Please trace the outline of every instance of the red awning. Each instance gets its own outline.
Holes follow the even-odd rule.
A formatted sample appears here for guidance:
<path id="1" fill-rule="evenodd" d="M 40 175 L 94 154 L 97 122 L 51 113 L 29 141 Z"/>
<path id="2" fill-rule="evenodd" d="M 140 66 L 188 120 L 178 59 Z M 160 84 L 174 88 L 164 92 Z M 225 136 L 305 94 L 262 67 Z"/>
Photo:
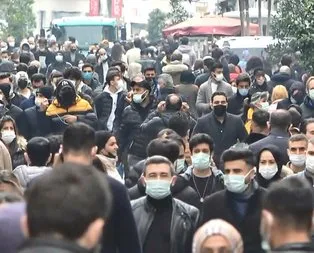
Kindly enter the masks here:
<path id="1" fill-rule="evenodd" d="M 236 19 L 219 16 L 205 16 L 207 17 L 192 18 L 185 21 L 176 25 L 169 27 L 163 30 L 163 32 L 166 36 L 169 35 L 175 35 L 173 34 L 184 36 L 212 35 L 236 36 L 241 34 L 241 24 L 239 19 Z M 259 35 L 259 25 L 250 23 L 250 35 Z"/>

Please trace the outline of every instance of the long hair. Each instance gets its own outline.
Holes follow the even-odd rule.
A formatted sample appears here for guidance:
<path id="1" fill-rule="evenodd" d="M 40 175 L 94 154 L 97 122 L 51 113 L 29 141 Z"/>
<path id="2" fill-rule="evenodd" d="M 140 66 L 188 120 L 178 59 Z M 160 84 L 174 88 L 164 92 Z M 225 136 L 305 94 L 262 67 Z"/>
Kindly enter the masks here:
<path id="1" fill-rule="evenodd" d="M 122 60 L 123 50 L 122 46 L 120 44 L 116 44 L 112 47 L 111 52 L 111 57 L 113 61 L 120 61 Z"/>

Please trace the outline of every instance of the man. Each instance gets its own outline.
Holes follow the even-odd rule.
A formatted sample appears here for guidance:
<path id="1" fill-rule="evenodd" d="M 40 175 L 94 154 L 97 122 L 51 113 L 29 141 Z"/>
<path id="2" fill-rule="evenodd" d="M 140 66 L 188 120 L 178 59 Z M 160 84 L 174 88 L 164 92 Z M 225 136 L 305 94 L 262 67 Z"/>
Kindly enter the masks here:
<path id="1" fill-rule="evenodd" d="M 198 222 L 199 212 L 195 207 L 188 205 L 176 199 L 172 198 L 170 189 L 171 185 L 175 183 L 174 171 L 172 163 L 166 158 L 161 156 L 154 156 L 147 159 L 145 163 L 145 168 L 144 175 L 146 186 L 146 191 L 147 197 L 143 197 L 139 199 L 132 201 L 132 207 L 141 243 L 143 253 L 154 252 L 169 252 L 178 253 L 191 252 L 192 242 L 192 238 Z"/>
<path id="2" fill-rule="evenodd" d="M 266 76 L 266 74 L 263 68 L 256 68 L 253 73 L 254 77 L 254 80 L 251 87 L 249 91 L 249 95 L 251 96 L 256 93 L 259 92 L 267 92 L 270 94 L 271 94 L 272 88 L 267 85 L 265 74 Z"/>
<path id="3" fill-rule="evenodd" d="M 157 139 L 152 140 L 149 144 L 147 148 L 147 156 L 150 157 L 156 156 L 156 155 L 165 157 L 173 163 L 175 167 L 175 174 L 179 175 L 180 171 L 178 169 L 178 162 L 180 159 L 184 159 L 184 145 L 183 141 L 176 136 L 169 136 L 168 139 L 161 137 Z M 131 200 L 137 199 L 146 195 L 145 191 L 146 187 L 145 181 L 143 179 L 142 175 L 145 169 L 145 161 L 147 160 L 142 160 L 133 167 L 133 170 L 130 171 L 129 177 L 126 181 L 126 184 L 133 184 L 132 179 L 136 184 L 129 189 L 129 195 Z M 188 204 L 193 206 L 198 207 L 199 203 L 198 196 L 196 192 L 186 181 L 181 178 L 181 180 L 176 181 L 175 184 L 171 185 L 171 190 L 172 196 Z"/>
<path id="4" fill-rule="evenodd" d="M 289 140 L 289 147 L 287 151 L 289 156 L 289 160 L 290 160 L 287 165 L 295 174 L 305 170 L 306 154 L 307 149 L 308 145 L 308 140 L 306 136 L 302 134 L 297 134 L 292 136 L 291 136 Z"/>
<path id="5" fill-rule="evenodd" d="M 206 134 L 196 134 L 190 139 L 189 146 L 191 151 L 192 157 L 192 164 L 181 176 L 185 179 L 187 184 L 193 188 L 198 194 L 198 203 L 197 207 L 201 209 L 205 198 L 216 192 L 224 189 L 223 180 L 222 176 L 223 176 L 222 172 L 218 171 L 218 170 L 213 162 L 212 157 L 214 153 L 214 143 L 211 137 Z"/>
<path id="6" fill-rule="evenodd" d="M 108 219 L 111 205 L 111 199 L 108 184 L 93 167 L 71 164 L 67 164 L 42 176 L 31 185 L 26 193 L 27 199 L 26 215 L 22 220 L 22 226 L 25 233 L 29 238 L 17 252 L 21 253 L 57 252 L 76 253 L 90 252 L 97 247 L 105 223 Z M 66 217 L 72 217 L 68 220 Z M 88 210 L 85 206 L 89 206 Z"/>
<path id="7" fill-rule="evenodd" d="M 97 66 L 95 67 L 95 71 L 98 75 L 100 84 L 103 85 L 106 79 L 107 73 L 111 64 L 111 60 L 106 51 L 104 48 L 100 48 L 96 53 L 97 62 Z"/>
<path id="8" fill-rule="evenodd" d="M 138 162 L 146 157 L 145 148 L 148 141 L 146 137 L 142 132 L 140 128 L 141 125 L 147 117 L 153 108 L 154 100 L 153 96 L 151 96 L 151 86 L 149 82 L 138 77 L 131 83 L 132 91 L 133 91 L 132 100 L 131 104 L 127 106 L 124 110 L 122 114 L 122 119 L 118 133 L 118 138 L 121 150 L 119 152 L 128 152 L 128 164 L 130 168 Z"/>
<path id="9" fill-rule="evenodd" d="M 184 64 L 182 62 L 182 54 L 180 53 L 176 53 L 172 54 L 170 59 L 170 63 L 163 67 L 162 70 L 163 73 L 170 74 L 172 77 L 174 86 L 175 85 L 179 85 L 180 83 L 180 79 L 181 75 L 183 72 L 188 70 L 188 67 Z"/>
<path id="10" fill-rule="evenodd" d="M 55 58 L 53 62 L 48 66 L 46 76 L 49 77 L 53 71 L 57 71 L 63 73 L 65 70 L 66 69 L 71 67 L 72 65 L 64 60 L 63 52 L 61 51 L 59 51 L 55 53 Z"/>
<path id="11" fill-rule="evenodd" d="M 299 178 L 306 179 L 311 186 L 314 187 L 314 140 L 313 138 L 309 140 L 308 139 L 308 144 L 306 152 L 305 169 L 295 174 L 290 176 L 291 177 L 295 177 Z"/>
<path id="12" fill-rule="evenodd" d="M 314 247 L 311 241 L 313 209 L 313 192 L 310 186 L 300 179 L 296 178 L 288 178 L 288 179 L 281 181 L 270 186 L 269 191 L 266 193 L 263 205 L 261 227 L 261 233 L 265 250 L 273 252 L 299 253 L 304 252 L 314 252 Z"/>
<path id="13" fill-rule="evenodd" d="M 10 60 L 10 56 L 8 51 L 6 50 L 2 51 L 1 52 L 1 62 L 9 61 Z"/>
<path id="14" fill-rule="evenodd" d="M 83 99 L 78 96 L 72 82 L 68 80 L 64 79 L 58 83 L 55 93 L 56 97 L 49 106 L 46 112 L 46 116 L 50 117 L 52 121 L 52 131 L 55 133 L 62 133 L 68 125 L 70 125 L 76 122 L 83 122 L 95 128 L 97 127 L 97 117 L 88 101 Z"/>
<path id="15" fill-rule="evenodd" d="M 151 113 L 146 119 L 141 126 L 143 133 L 146 134 L 149 140 L 156 138 L 158 133 L 163 129 L 168 128 L 170 119 L 179 111 L 184 111 L 185 108 L 181 97 L 176 94 L 171 94 L 167 96 L 166 101 L 160 102 L 158 106 L 157 111 Z M 192 132 L 195 126 L 196 122 L 192 117 L 187 116 L 189 120 L 188 127 Z M 181 126 L 184 128 L 186 126 Z"/>
<path id="16" fill-rule="evenodd" d="M 271 144 L 278 147 L 280 150 L 282 157 L 284 163 L 287 163 L 289 160 L 287 153 L 289 137 L 289 133 L 288 131 L 291 124 L 291 116 L 289 112 L 285 110 L 280 109 L 271 113 L 270 118 L 270 134 L 266 137 L 250 145 L 250 149 L 253 151 L 254 155 L 257 155 L 265 146 L 266 145 Z"/>
<path id="17" fill-rule="evenodd" d="M 100 84 L 98 80 L 95 76 L 94 74 L 94 72 L 95 74 L 93 65 L 89 64 L 90 63 L 85 63 L 82 67 L 82 81 L 87 85 L 94 91 Z"/>
<path id="18" fill-rule="evenodd" d="M 176 51 L 178 51 L 183 57 L 182 62 L 187 65 L 191 68 L 193 67 L 196 60 L 196 55 L 192 46 L 189 45 L 189 41 L 188 37 L 182 37 L 181 40 L 181 46 L 180 44 Z"/>
<path id="19" fill-rule="evenodd" d="M 82 78 L 82 74 L 81 70 L 77 67 L 72 67 L 65 70 L 63 75 L 65 79 L 71 80 L 72 81 L 74 86 L 77 93 L 77 94 L 86 99 L 89 100 L 92 98 L 92 90 L 88 85 L 83 82 Z"/>
<path id="20" fill-rule="evenodd" d="M 289 98 L 284 99 L 277 104 L 277 109 L 283 109 L 288 110 L 289 106 L 292 105 L 300 105 L 303 103 L 305 95 L 306 95 L 306 91 L 305 87 L 303 83 L 298 81 L 294 81 L 290 87 L 290 88 L 288 91 Z"/>
<path id="21" fill-rule="evenodd" d="M 212 50 L 212 57 L 215 61 L 216 62 L 221 62 L 221 63 L 223 67 L 223 76 L 227 83 L 231 82 L 230 81 L 230 74 L 228 65 L 228 61 L 227 60 L 225 56 L 224 58 L 224 52 L 219 48 L 217 47 Z"/>
<path id="22" fill-rule="evenodd" d="M 51 101 L 53 94 L 53 87 L 49 86 L 45 86 L 40 88 L 36 94 L 35 101 L 35 106 L 29 108 L 24 111 L 25 136 L 24 137 L 28 139 L 38 136 L 46 136 L 52 133 L 52 123 L 50 118 L 46 114 L 48 107 L 51 103 Z"/>
<path id="23" fill-rule="evenodd" d="M 291 76 L 291 69 L 287 66 L 281 66 L 278 73 L 274 74 L 271 78 L 271 79 L 268 83 L 269 86 L 273 88 L 277 85 L 282 85 L 286 87 L 286 88 L 288 92 L 291 86 L 294 82 L 293 78 Z"/>
<path id="24" fill-rule="evenodd" d="M 102 248 L 101 253 L 114 253 L 118 252 L 123 253 L 136 253 L 141 252 L 138 236 L 131 207 L 125 187 L 117 181 L 111 178 L 106 176 L 113 198 L 111 214 L 108 219 L 107 224 L 102 237 Z M 91 165 L 94 157 L 96 154 L 96 150 L 95 131 L 87 125 L 80 123 L 75 123 L 67 128 L 64 133 L 63 138 L 62 154 L 64 162 L 69 162 L 82 165 Z M 121 236 L 123 235 L 129 235 L 127 236 Z"/>
<path id="25" fill-rule="evenodd" d="M 194 130 L 192 135 L 199 133 L 205 133 L 212 137 L 214 142 L 215 148 L 215 154 L 212 156 L 217 166 L 220 168 L 219 164 L 220 162 L 220 157 L 223 151 L 227 149 L 239 141 L 244 141 L 247 136 L 247 133 L 243 124 L 242 120 L 238 117 L 234 115 L 227 113 L 227 109 L 228 103 L 227 97 L 225 93 L 216 91 L 212 96 L 210 105 L 213 111 L 210 113 L 198 119 Z"/>
<path id="26" fill-rule="evenodd" d="M 156 61 L 154 59 L 150 58 L 149 53 L 149 49 L 146 48 L 146 49 L 141 50 L 141 58 L 137 63 L 141 64 L 143 73 L 144 71 L 147 67 L 152 67 L 154 70 L 156 67 Z"/>
<path id="27" fill-rule="evenodd" d="M 268 122 L 270 117 L 270 115 L 267 111 L 261 110 L 257 110 L 253 112 L 252 118 L 251 129 L 250 133 L 247 138 L 246 137 L 245 143 L 249 144 L 249 145 L 254 143 L 268 136 L 269 132 Z"/>
<path id="28" fill-rule="evenodd" d="M 11 54 L 12 53 L 14 48 L 16 48 L 16 44 L 15 39 L 13 36 L 8 36 L 7 40 L 8 46 L 8 50 Z"/>
<path id="29" fill-rule="evenodd" d="M 134 41 L 134 43 L 131 43 L 132 48 L 127 51 L 126 53 L 127 61 L 128 65 L 132 64 L 131 63 L 139 61 L 141 58 L 141 44 L 142 44 L 140 39 L 138 38 L 137 37 Z"/>
<path id="30" fill-rule="evenodd" d="M 201 224 L 213 219 L 222 219 L 228 222 L 236 228 L 240 232 L 244 242 L 244 252 L 247 253 L 251 252 L 258 253 L 262 253 L 260 232 L 259 230 L 262 200 L 265 193 L 265 190 L 259 186 L 254 180 L 255 173 L 254 168 L 255 164 L 253 152 L 242 145 L 244 144 L 239 144 L 223 153 L 222 158 L 225 174 L 224 179 L 225 185 L 227 189 L 214 194 L 205 199 L 203 209 L 203 217 L 201 221 Z"/>
<path id="31" fill-rule="evenodd" d="M 25 110 L 34 106 L 35 106 L 35 100 L 36 94 L 38 90 L 46 85 L 46 79 L 45 75 L 41 74 L 34 74 L 31 78 L 31 83 L 33 90 L 33 94 L 27 99 L 22 102 L 21 101 L 20 108 L 24 110 Z"/>
<path id="32" fill-rule="evenodd" d="M 96 97 L 94 103 L 98 119 L 99 129 L 103 130 L 116 131 L 118 130 L 117 127 L 120 126 L 121 118 L 123 111 L 126 105 L 125 99 L 126 95 L 123 89 L 121 81 L 120 72 L 117 70 L 113 70 L 108 72 L 106 79 L 106 85 L 102 93 Z"/>
<path id="33" fill-rule="evenodd" d="M 305 120 L 303 126 L 303 132 L 306 136 L 309 140 L 310 139 L 314 137 L 314 119 L 312 118 Z"/>
<path id="34" fill-rule="evenodd" d="M 50 171 L 52 169 L 46 165 L 50 162 L 51 157 L 51 153 L 49 140 L 43 137 L 35 137 L 28 141 L 26 148 L 26 152 L 24 155 L 28 165 L 22 165 L 15 168 L 13 172 L 18 179 L 22 187 L 26 188 L 31 181 L 32 180 L 46 172 Z"/>
<path id="35" fill-rule="evenodd" d="M 306 83 L 306 95 L 304 99 L 304 102 L 301 104 L 302 114 L 303 119 L 313 118 L 314 116 L 314 102 L 313 104 L 314 98 L 314 76 L 311 76 Z"/>
<path id="36" fill-rule="evenodd" d="M 242 73 L 241 75 L 240 73 L 236 80 L 237 90 L 236 94 L 235 94 L 229 99 L 228 104 L 228 112 L 235 115 L 239 115 L 243 114 L 243 112 L 244 100 L 248 98 L 248 95 L 251 81 L 249 75 L 245 74 L 247 73 Z"/>
<path id="37" fill-rule="evenodd" d="M 198 114 L 201 116 L 211 111 L 211 105 L 210 103 L 212 95 L 213 94 L 217 91 L 218 92 L 224 92 L 228 98 L 232 96 L 233 95 L 233 91 L 232 90 L 231 85 L 223 81 L 223 66 L 220 62 L 216 62 L 213 66 L 211 70 L 211 76 L 207 82 L 203 83 L 200 87 L 198 94 L 196 103 L 196 107 L 198 111 Z"/>
<path id="38" fill-rule="evenodd" d="M 143 72 L 145 77 L 145 80 L 148 81 L 151 87 L 151 95 L 154 95 L 155 98 L 158 98 L 160 93 L 157 80 L 156 79 L 156 71 L 154 67 L 152 66 L 147 66 L 144 70 Z"/>
<path id="39" fill-rule="evenodd" d="M 45 74 L 46 74 L 47 68 L 49 65 L 55 61 L 55 53 L 48 50 L 47 45 L 47 40 L 44 38 L 40 38 L 38 41 L 38 48 L 36 52 L 34 54 L 35 59 L 40 62 L 40 73 Z"/>
<path id="40" fill-rule="evenodd" d="M 70 52 L 66 52 L 64 56 L 66 62 L 68 62 L 73 66 L 79 67 L 78 66 L 79 62 L 82 61 L 84 62 L 85 60 L 85 56 L 82 54 L 78 52 L 78 49 L 76 44 L 75 41 L 70 44 Z"/>

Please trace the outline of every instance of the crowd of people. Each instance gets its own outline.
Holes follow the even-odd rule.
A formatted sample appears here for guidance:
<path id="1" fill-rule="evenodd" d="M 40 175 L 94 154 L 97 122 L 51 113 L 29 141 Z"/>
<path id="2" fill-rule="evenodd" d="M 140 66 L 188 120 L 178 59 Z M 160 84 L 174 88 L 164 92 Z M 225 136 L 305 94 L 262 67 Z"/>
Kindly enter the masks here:
<path id="1" fill-rule="evenodd" d="M 1 42 L 0 88 L 0 252 L 7 253 L 53 252 L 76 253 L 92 252 L 113 253 L 247 253 L 282 252 L 314 252 L 314 246 L 311 239 L 314 202 L 314 78 L 298 64 L 298 53 L 282 56 L 279 69 L 273 73 L 264 58 L 234 55 L 229 48 L 219 48 L 213 44 L 208 55 L 198 59 L 187 37 L 167 39 L 155 46 L 137 38 L 131 42 L 123 43 L 115 42 L 111 48 L 106 40 L 91 46 L 87 55 L 82 54 L 74 37 L 60 45 L 53 37 L 49 39 L 30 37 L 19 43 L 11 36 Z"/>

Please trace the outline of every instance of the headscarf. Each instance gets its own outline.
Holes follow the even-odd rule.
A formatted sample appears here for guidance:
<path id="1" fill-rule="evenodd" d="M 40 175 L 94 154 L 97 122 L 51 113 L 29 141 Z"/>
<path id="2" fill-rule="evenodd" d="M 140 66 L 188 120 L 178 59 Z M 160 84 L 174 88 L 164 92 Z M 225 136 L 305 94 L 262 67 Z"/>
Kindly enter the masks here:
<path id="1" fill-rule="evenodd" d="M 231 252 L 234 253 L 243 253 L 243 242 L 240 233 L 230 224 L 223 220 L 219 219 L 213 219 L 215 220 L 211 220 L 198 229 L 194 236 L 193 241 L 192 253 L 200 253 L 202 248 L 202 246 L 206 239 L 212 236 L 218 235 L 222 236 L 230 243 L 231 247 Z"/>

